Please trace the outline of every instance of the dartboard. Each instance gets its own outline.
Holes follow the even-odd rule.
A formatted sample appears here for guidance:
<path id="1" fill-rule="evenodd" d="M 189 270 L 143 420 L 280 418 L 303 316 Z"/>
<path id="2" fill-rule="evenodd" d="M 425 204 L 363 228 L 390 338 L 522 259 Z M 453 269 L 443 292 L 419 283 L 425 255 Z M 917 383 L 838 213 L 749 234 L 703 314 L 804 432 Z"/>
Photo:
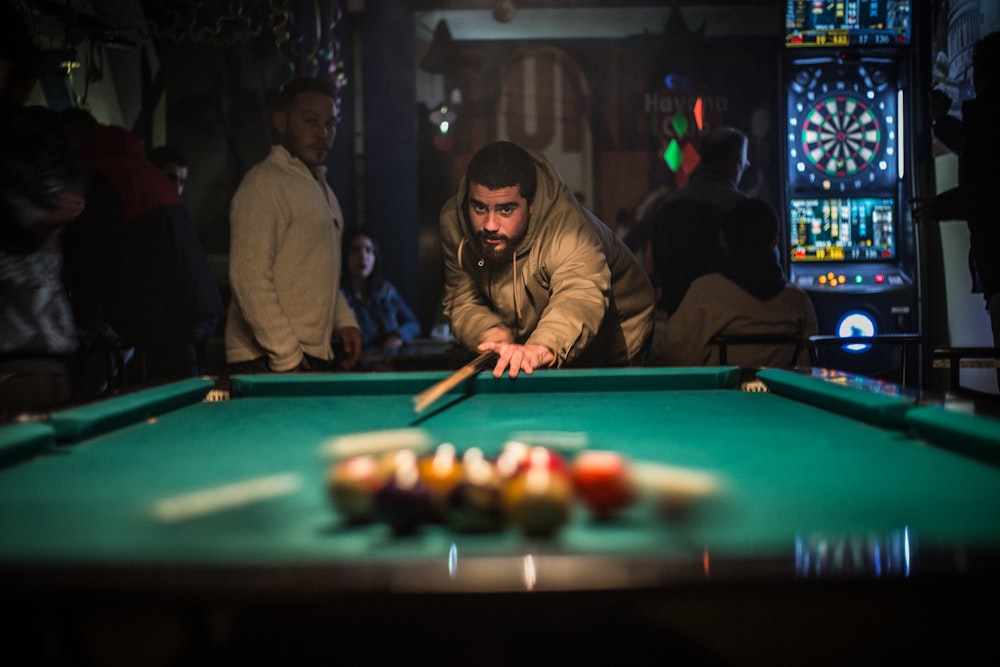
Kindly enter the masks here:
<path id="1" fill-rule="evenodd" d="M 818 170 L 830 177 L 851 177 L 868 168 L 878 156 L 880 147 L 883 141 L 882 130 L 878 116 L 862 101 L 849 95 L 834 95 L 821 100 L 806 112 L 801 129 L 801 143 L 804 154 Z"/>

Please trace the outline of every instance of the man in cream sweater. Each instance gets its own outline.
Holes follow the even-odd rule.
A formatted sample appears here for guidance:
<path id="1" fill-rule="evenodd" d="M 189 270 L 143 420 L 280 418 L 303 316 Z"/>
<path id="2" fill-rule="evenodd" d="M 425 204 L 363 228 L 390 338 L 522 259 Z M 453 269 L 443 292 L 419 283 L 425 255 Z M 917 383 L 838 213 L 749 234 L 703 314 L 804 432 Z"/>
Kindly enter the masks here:
<path id="1" fill-rule="evenodd" d="M 233 373 L 327 371 L 335 368 L 331 342 L 335 331 L 344 345 L 344 357 L 338 360 L 341 368 L 352 369 L 361 355 L 361 336 L 354 314 L 339 289 L 343 216 L 337 199 L 326 181 L 326 161 L 336 133 L 337 101 L 329 83 L 315 79 L 295 79 L 286 85 L 278 98 L 273 120 L 280 144 L 272 146 L 270 154 L 246 174 L 231 202 L 230 280 L 232 293 L 225 333 L 226 358 Z"/>

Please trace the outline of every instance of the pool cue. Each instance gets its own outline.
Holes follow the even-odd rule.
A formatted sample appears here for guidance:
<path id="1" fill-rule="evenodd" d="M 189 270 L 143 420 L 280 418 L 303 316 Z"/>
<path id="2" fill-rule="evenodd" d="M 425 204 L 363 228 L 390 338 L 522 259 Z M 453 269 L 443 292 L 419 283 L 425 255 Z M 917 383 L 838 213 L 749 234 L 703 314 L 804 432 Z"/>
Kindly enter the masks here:
<path id="1" fill-rule="evenodd" d="M 422 412 L 456 386 L 485 368 L 497 357 L 497 352 L 487 350 L 449 376 L 413 397 L 413 407 L 414 413 L 418 414 Z"/>

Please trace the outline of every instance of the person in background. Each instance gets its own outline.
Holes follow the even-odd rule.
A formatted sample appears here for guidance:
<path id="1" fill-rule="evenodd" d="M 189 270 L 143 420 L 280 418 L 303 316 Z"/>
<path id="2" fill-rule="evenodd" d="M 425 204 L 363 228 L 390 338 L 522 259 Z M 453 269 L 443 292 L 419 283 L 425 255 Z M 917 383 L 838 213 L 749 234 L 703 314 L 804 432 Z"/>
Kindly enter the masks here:
<path id="1" fill-rule="evenodd" d="M 721 250 L 718 235 L 722 218 L 726 212 L 747 197 L 737 189 L 742 176 L 750 164 L 747 158 L 748 140 L 744 133 L 730 126 L 711 130 L 703 139 L 700 149 L 700 163 L 684 186 L 666 196 L 641 222 L 649 241 L 640 253 L 658 291 L 658 308 L 670 316 L 678 307 L 691 281 L 707 272 Z"/>
<path id="2" fill-rule="evenodd" d="M 932 114 L 935 118 L 933 128 L 935 135 L 959 156 L 958 186 L 933 197 L 921 197 L 914 200 L 914 217 L 921 222 L 944 220 L 967 220 L 970 236 L 970 263 L 973 291 L 982 293 L 990 317 L 994 346 L 1000 347 L 1000 216 L 996 204 L 996 161 L 1000 151 L 1000 56 L 1000 31 L 988 35 L 974 44 L 972 57 L 974 98 L 962 103 L 962 120 L 948 114 L 952 101 L 946 94 L 937 90 L 931 92 Z"/>
<path id="3" fill-rule="evenodd" d="M 135 343 L 125 343 L 109 321 L 115 310 L 110 300 L 117 298 L 123 277 L 116 274 L 122 264 L 117 256 L 126 232 L 121 198 L 112 183 L 98 171 L 87 166 L 87 206 L 62 232 L 63 261 L 62 279 L 68 294 L 80 343 L 78 353 L 79 375 L 75 392 L 81 401 L 95 400 L 116 386 L 125 384 L 128 362 L 134 359 Z M 82 138 L 100 124 L 90 112 L 78 107 L 72 107 L 59 112 L 60 123 L 73 139 L 74 145 L 80 147 Z"/>
<path id="4" fill-rule="evenodd" d="M 5 2 L 0 13 L 0 419 L 8 419 L 24 411 L 47 410 L 72 401 L 75 370 L 73 359 L 78 343 L 69 302 L 61 280 L 61 230 L 85 208 L 85 171 L 70 136 L 62 130 L 56 113 L 44 108 L 22 106 L 36 75 L 39 51 L 29 36 L 23 17 Z"/>
<path id="5" fill-rule="evenodd" d="M 346 354 L 338 363 L 345 371 L 353 368 L 361 357 L 362 339 L 356 318 L 340 288 L 344 219 L 337 199 L 326 180 L 326 162 L 336 134 L 338 103 L 331 85 L 324 80 L 303 78 L 290 81 L 278 96 L 272 120 L 280 143 L 272 146 L 269 155 L 244 176 L 230 204 L 230 281 L 232 294 L 225 331 L 226 358 L 233 373 L 250 373 L 334 370 L 333 340 L 335 332 Z"/>
<path id="6" fill-rule="evenodd" d="M 125 127 L 97 123 L 80 137 L 81 152 L 88 166 L 112 186 L 112 198 L 101 200 L 100 209 L 89 212 L 104 219 L 92 221 L 91 232 L 101 228 L 110 234 L 110 245 L 102 250 L 110 263 L 110 286 L 102 291 L 103 313 L 109 323 L 127 344 L 135 346 L 145 364 L 141 381 L 165 381 L 201 375 L 207 341 L 214 332 L 222 312 L 222 302 L 218 286 L 189 212 L 167 177 L 145 157 L 141 139 Z M 112 215 L 121 217 L 112 223 Z"/>
<path id="7" fill-rule="evenodd" d="M 773 208 L 764 200 L 747 198 L 734 206 L 723 219 L 720 240 L 723 251 L 712 266 L 711 272 L 694 280 L 676 311 L 665 324 L 664 335 L 655 338 L 650 358 L 650 365 L 689 366 L 718 365 L 719 349 L 708 341 L 720 335 L 769 334 L 796 334 L 801 338 L 796 352 L 790 344 L 738 345 L 730 349 L 728 363 L 745 367 L 810 365 L 809 338 L 818 331 L 814 308 L 807 294 L 796 286 L 788 284 L 775 252 L 779 230 L 779 221 Z"/>
<path id="8" fill-rule="evenodd" d="M 551 366 L 635 366 L 645 364 L 653 323 L 654 297 L 652 287 L 637 258 L 613 231 L 586 209 L 544 156 L 503 140 L 480 149 L 473 157 L 455 195 L 442 208 L 440 223 L 446 271 L 444 309 L 458 340 L 469 349 L 499 354 L 492 373 L 498 378 L 508 370 L 510 377 Z"/>
<path id="9" fill-rule="evenodd" d="M 420 335 L 419 321 L 393 285 L 382 276 L 380 250 L 377 243 L 360 228 L 352 227 L 345 232 L 342 244 L 343 254 L 341 288 L 358 321 L 364 348 L 397 349 Z"/>
<path id="10" fill-rule="evenodd" d="M 185 185 L 189 175 L 189 169 L 187 159 L 178 151 L 172 147 L 164 145 L 153 148 L 147 156 L 150 161 L 165 173 L 168 178 L 176 187 L 179 196 L 183 196 Z"/>

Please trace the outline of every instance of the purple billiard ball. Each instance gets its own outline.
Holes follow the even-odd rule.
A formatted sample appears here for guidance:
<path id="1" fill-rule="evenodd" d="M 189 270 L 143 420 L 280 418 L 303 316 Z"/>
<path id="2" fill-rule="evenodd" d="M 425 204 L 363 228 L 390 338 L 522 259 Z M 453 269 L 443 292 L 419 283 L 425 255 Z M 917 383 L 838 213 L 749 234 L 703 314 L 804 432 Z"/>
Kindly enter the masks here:
<path id="1" fill-rule="evenodd" d="M 411 450 L 404 450 L 396 454 L 395 468 L 386 484 L 376 492 L 374 500 L 375 515 L 377 519 L 387 524 L 398 534 L 414 533 L 418 526 L 430 519 L 432 507 L 432 495 L 428 486 L 420 477 L 416 454 Z"/>

